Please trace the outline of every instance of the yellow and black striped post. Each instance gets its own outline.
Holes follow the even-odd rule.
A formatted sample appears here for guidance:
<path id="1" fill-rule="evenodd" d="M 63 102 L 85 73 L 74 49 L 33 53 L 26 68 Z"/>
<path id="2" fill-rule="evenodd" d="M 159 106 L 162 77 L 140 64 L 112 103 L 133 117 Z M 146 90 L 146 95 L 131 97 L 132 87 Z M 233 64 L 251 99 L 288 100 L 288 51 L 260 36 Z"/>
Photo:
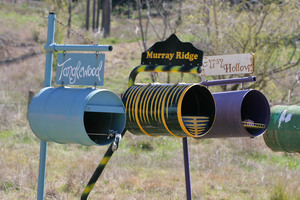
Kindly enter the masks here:
<path id="1" fill-rule="evenodd" d="M 100 162 L 97 167 L 95 171 L 85 188 L 81 196 L 81 200 L 86 200 L 87 198 L 94 186 L 100 176 L 106 165 L 110 159 L 113 154 L 114 151 L 112 149 L 113 144 L 111 144 Z M 124 132 L 123 135 L 125 132 L 124 130 Z"/>

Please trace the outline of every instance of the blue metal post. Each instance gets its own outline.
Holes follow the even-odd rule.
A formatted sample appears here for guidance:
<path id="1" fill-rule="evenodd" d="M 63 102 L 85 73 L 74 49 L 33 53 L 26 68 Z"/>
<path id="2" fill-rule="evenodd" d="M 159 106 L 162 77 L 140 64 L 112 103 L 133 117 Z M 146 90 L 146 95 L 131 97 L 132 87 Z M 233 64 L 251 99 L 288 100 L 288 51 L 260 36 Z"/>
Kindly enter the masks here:
<path id="1" fill-rule="evenodd" d="M 45 181 L 46 165 L 47 146 L 47 142 L 41 140 L 40 143 L 40 151 L 39 170 L 38 183 L 37 200 L 43 200 L 44 198 Z M 44 83 L 44 87 L 48 87 L 51 86 L 52 73 L 53 57 L 53 51 L 47 51 L 46 54 L 45 75 Z M 50 12 L 48 18 L 48 25 L 47 40 L 47 44 L 48 46 L 54 43 L 55 23 L 55 14 L 54 12 Z"/>
<path id="2" fill-rule="evenodd" d="M 185 174 L 186 190 L 186 196 L 187 200 L 192 200 L 191 183 L 190 173 L 189 158 L 188 144 L 188 140 L 187 137 L 185 137 L 182 139 L 183 147 L 184 162 Z"/>

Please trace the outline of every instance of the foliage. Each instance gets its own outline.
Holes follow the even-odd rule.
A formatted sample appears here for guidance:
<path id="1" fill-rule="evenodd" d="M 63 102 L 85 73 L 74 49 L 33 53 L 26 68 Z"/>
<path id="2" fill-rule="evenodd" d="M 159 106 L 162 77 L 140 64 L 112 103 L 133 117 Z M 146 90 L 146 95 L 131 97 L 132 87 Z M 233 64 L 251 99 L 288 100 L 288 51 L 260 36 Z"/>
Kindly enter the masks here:
<path id="1" fill-rule="evenodd" d="M 262 90 L 268 95 L 272 96 L 274 101 L 286 100 L 287 92 L 289 89 L 292 91 L 299 86 L 299 63 L 300 59 L 299 46 L 300 28 L 299 21 L 300 13 L 295 1 L 290 1 L 279 4 L 272 3 L 266 4 L 258 4 L 248 5 L 247 9 L 243 4 L 232 6 L 228 3 L 219 1 L 201 1 L 193 2 L 189 1 L 185 4 L 184 11 L 186 14 L 184 20 L 186 33 L 194 36 L 190 39 L 199 46 L 208 55 L 235 54 L 242 53 L 255 53 L 255 73 L 258 81 L 250 87 Z M 276 84 L 279 89 L 279 93 L 273 94 L 274 90 L 270 91 L 270 86 L 280 80 L 281 79 L 282 86 Z M 299 103 L 298 93 L 291 99 L 290 103 Z M 282 80 L 284 75 L 289 81 Z M 224 90 L 229 88 L 223 87 Z"/>

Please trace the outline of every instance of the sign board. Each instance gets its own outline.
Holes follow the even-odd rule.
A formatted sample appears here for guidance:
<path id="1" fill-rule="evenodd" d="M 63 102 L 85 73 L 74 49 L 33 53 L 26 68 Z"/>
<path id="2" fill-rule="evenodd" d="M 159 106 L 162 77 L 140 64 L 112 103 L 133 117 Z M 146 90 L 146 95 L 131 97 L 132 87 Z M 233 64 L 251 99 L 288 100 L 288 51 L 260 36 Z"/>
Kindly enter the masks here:
<path id="1" fill-rule="evenodd" d="M 193 44 L 186 42 L 181 42 L 174 33 L 169 38 L 164 41 L 156 43 L 146 51 L 142 53 L 142 57 L 141 62 L 142 65 L 166 65 L 173 66 L 177 65 L 184 66 L 189 66 L 193 67 L 202 65 L 203 51 L 200 50 L 194 47 Z"/>
<path id="2" fill-rule="evenodd" d="M 203 61 L 202 71 L 200 75 L 207 76 L 221 75 L 242 74 L 250 74 L 254 72 L 254 54 L 236 54 L 230 55 L 208 56 L 204 56 Z"/>
<path id="3" fill-rule="evenodd" d="M 56 84 L 67 85 L 90 85 L 103 86 L 104 70 L 105 54 L 90 54 L 68 53 L 59 53 L 57 56 Z"/>

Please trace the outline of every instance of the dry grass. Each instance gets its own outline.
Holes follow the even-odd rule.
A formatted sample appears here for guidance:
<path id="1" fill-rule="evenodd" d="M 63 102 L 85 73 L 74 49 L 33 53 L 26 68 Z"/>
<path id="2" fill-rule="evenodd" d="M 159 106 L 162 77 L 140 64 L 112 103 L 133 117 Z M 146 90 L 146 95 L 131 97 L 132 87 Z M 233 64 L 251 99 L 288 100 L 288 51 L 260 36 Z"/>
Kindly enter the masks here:
<path id="1" fill-rule="evenodd" d="M 253 139 L 244 138 L 236 139 L 219 139 L 199 140 L 189 139 L 192 194 L 194 199 L 218 200 L 223 199 L 300 199 L 299 179 L 300 175 L 300 157 L 296 154 L 275 153 L 270 151 L 264 143 L 263 137 Z M 39 152 L 39 141 L 30 130 L 26 118 L 28 90 L 32 90 L 36 92 L 43 87 L 45 56 L 41 54 L 18 62 L 0 65 L 0 199 L 4 200 L 19 199 L 36 199 Z M 185 187 L 182 148 L 181 139 L 166 137 L 151 138 L 144 136 L 137 136 L 127 133 L 121 143 L 118 151 L 112 158 L 90 195 L 90 199 L 106 199 L 110 200 L 121 199 L 127 200 L 158 199 L 185 199 Z M 87 147 L 74 144 L 63 145 L 50 143 L 48 145 L 45 199 L 79 199 L 80 195 L 103 155 L 107 147 Z M 138 64 L 140 57 L 140 50 L 136 48 L 137 43 L 125 43 L 114 44 L 114 51 L 107 53 L 106 58 L 105 86 L 118 93 L 124 92 L 127 87 L 127 77 L 131 69 Z M 19 25 L 17 29 L 11 29 L 12 25 L 6 25 L 5 20 L 1 19 L 0 37 L 6 36 L 8 42 L 5 47 L 9 49 L 5 58 L 1 56 L 0 60 L 12 59 L 32 50 L 37 51 L 41 50 L 41 45 L 35 42 L 32 32 L 26 29 L 27 24 Z M 18 48 L 13 44 L 33 44 Z M 45 40 L 44 36 L 40 34 L 40 41 Z M 145 80 L 146 76 L 141 75 L 141 79 Z M 40 32 L 46 31 L 44 27 Z M 2 16 L 4 11 L 0 9 Z M 9 24 L 14 23 L 10 19 Z"/>

